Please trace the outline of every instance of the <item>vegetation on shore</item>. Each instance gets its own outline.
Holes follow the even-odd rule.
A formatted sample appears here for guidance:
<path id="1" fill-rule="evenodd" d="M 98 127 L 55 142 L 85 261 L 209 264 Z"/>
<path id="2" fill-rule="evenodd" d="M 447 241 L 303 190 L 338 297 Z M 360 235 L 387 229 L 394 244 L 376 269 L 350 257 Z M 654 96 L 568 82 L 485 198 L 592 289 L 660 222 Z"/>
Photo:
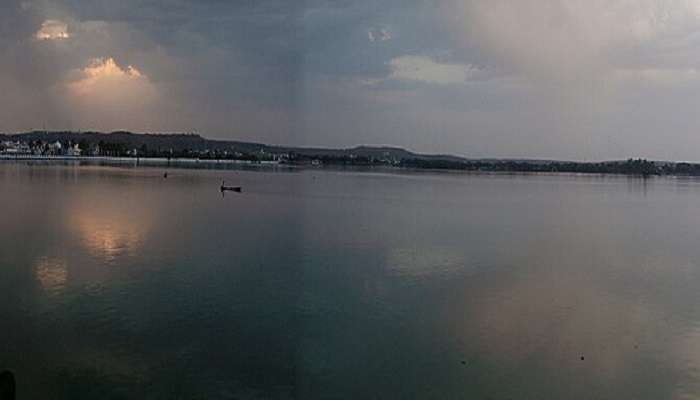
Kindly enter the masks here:
<path id="1" fill-rule="evenodd" d="M 250 162 L 277 162 L 281 164 L 300 165 L 360 166 L 365 167 L 383 166 L 417 169 L 499 172 L 622 174 L 647 176 L 656 175 L 685 175 L 700 176 L 700 164 L 650 161 L 643 159 L 630 159 L 623 161 L 587 162 L 493 159 L 477 160 L 448 155 L 431 155 L 414 153 L 402 148 L 363 146 L 346 149 L 314 148 L 275 146 L 257 143 L 237 141 L 210 140 L 194 134 L 136 134 L 128 132 L 99 133 L 95 132 L 30 132 L 22 134 L 0 135 L 0 154 L 18 154 L 41 156 L 88 156 L 215 160 L 238 160 Z"/>

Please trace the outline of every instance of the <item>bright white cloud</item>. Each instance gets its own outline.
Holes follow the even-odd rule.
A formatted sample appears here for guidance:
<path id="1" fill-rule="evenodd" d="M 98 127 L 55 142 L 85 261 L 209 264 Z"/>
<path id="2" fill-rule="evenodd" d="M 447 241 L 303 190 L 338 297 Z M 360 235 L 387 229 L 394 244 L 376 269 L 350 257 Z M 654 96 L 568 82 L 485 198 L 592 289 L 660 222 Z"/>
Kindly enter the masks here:
<path id="1" fill-rule="evenodd" d="M 67 24 L 61 21 L 52 19 L 46 19 L 42 24 L 39 30 L 35 33 L 34 37 L 39 40 L 61 40 L 70 38 L 70 33 L 68 32 L 68 28 Z"/>
<path id="2" fill-rule="evenodd" d="M 444 63 L 439 63 L 428 57 L 422 56 L 403 56 L 390 60 L 389 65 L 392 71 L 390 78 L 399 80 L 418 81 L 429 83 L 446 85 L 449 84 L 463 84 L 471 78 L 480 71 L 472 65 L 468 65 Z"/>
<path id="3" fill-rule="evenodd" d="M 106 126 L 134 129 L 138 128 L 142 130 L 151 126 L 155 116 L 151 109 L 156 105 L 159 98 L 157 88 L 146 75 L 133 66 L 127 66 L 123 67 L 117 64 L 113 58 L 98 58 L 91 61 L 86 67 L 72 72 L 59 94 L 64 99 L 63 105 L 75 124 L 88 128 Z"/>
<path id="4" fill-rule="evenodd" d="M 72 93 L 83 96 L 100 95 L 114 96 L 125 92 L 127 93 L 135 90 L 141 94 L 145 90 L 150 89 L 151 85 L 148 79 L 137 69 L 130 65 L 124 68 L 118 66 L 113 58 L 100 58 L 93 59 L 89 65 L 78 72 L 79 79 L 68 84 Z"/>

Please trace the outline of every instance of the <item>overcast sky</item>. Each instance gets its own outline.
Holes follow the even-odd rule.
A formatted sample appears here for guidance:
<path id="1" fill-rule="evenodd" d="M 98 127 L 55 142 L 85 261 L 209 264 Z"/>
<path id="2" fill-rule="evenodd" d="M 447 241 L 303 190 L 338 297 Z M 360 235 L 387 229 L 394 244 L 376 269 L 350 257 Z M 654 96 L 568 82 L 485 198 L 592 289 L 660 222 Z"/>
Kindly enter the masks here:
<path id="1" fill-rule="evenodd" d="M 425 152 L 444 152 L 476 157 L 517 157 L 590 160 L 629 157 L 700 161 L 700 0 L 300 0 L 1 0 L 0 9 L 0 131 L 13 132 L 35 129 L 112 130 L 124 129 L 142 132 L 196 132 L 205 136 L 284 144 L 345 147 L 360 144 L 391 144 Z"/>

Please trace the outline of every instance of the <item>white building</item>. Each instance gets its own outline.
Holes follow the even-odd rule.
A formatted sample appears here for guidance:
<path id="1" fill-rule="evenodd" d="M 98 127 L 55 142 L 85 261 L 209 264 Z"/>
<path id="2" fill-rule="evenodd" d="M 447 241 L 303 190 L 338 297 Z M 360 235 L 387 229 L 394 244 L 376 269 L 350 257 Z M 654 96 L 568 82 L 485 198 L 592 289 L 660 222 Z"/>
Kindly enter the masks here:
<path id="1" fill-rule="evenodd" d="M 78 144 L 74 144 L 74 145 L 68 147 L 66 151 L 66 155 L 71 156 L 80 156 L 82 153 L 82 148 L 81 150 Z"/>
<path id="2" fill-rule="evenodd" d="M 31 149 L 26 143 L 7 141 L 1 143 L 0 148 L 2 149 L 1 153 L 4 154 L 12 155 L 27 154 L 31 154 Z"/>
<path id="3" fill-rule="evenodd" d="M 54 155 L 62 155 L 63 153 L 61 142 L 57 141 L 49 144 L 48 147 L 49 152 Z"/>

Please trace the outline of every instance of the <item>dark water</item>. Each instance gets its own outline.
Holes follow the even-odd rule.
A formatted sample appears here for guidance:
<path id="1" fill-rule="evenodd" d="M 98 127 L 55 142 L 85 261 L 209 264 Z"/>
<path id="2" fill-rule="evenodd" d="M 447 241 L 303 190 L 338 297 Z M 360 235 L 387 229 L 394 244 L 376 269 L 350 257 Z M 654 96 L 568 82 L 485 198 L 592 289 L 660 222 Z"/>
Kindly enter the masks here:
<path id="1" fill-rule="evenodd" d="M 281 172 L 170 170 L 166 180 L 162 170 L 0 164 L 0 369 L 12 369 L 17 377 L 20 399 L 225 399 L 288 398 L 311 399 L 684 399 L 700 394 L 700 181 L 676 179 L 643 180 L 623 177 L 390 174 L 369 174 L 313 171 Z M 221 179 L 244 186 L 244 193 L 221 196 L 217 189 Z"/>

